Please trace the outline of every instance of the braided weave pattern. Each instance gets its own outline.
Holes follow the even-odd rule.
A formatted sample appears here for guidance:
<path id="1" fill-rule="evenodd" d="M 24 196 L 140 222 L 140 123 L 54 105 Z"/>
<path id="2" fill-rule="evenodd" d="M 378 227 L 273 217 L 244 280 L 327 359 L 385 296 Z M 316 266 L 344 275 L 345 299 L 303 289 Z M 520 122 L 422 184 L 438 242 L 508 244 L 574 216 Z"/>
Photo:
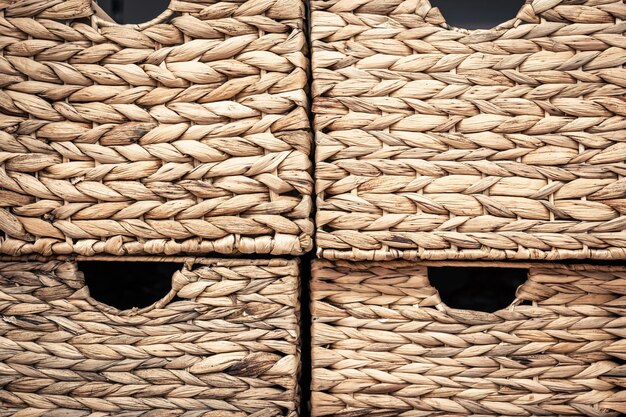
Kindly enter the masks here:
<path id="1" fill-rule="evenodd" d="M 626 178 L 626 69 L 626 3 L 620 0 L 528 0 L 515 19 L 490 30 L 469 31 L 449 27 L 440 12 L 426 0 L 318 0 L 312 2 L 313 87 L 316 139 L 316 188 L 318 193 L 317 242 L 323 258 L 357 260 L 420 259 L 552 259 L 571 258 L 626 259 Z"/>
<path id="2" fill-rule="evenodd" d="M 0 263 L 0 375 L 0 416 L 209 416 L 242 417 L 297 416 L 299 397 L 297 381 L 299 368 L 299 282 L 297 261 L 207 261 L 206 265 L 183 269 L 173 277 L 172 291 L 162 300 L 150 307 L 120 312 L 92 299 L 75 264 L 56 261 L 43 262 Z"/>
<path id="3" fill-rule="evenodd" d="M 626 411 L 626 268 L 546 265 L 531 267 L 527 282 L 518 289 L 517 300 L 510 308 L 492 313 L 451 309 L 441 302 L 436 289 L 430 286 L 426 266 L 401 262 L 352 264 L 345 262 L 317 261 L 314 266 L 312 287 L 313 349 L 312 416 L 319 416 L 486 416 L 574 416 L 615 417 Z M 517 265 L 497 263 L 489 266 L 513 268 Z"/>
<path id="4" fill-rule="evenodd" d="M 0 223 L 0 253 L 16 256 L 35 254 L 113 254 L 243 253 L 300 254 L 312 247 L 310 145 L 306 92 L 308 63 L 306 41 L 303 33 L 304 5 L 300 0 L 238 1 L 195 0 L 171 2 L 167 18 L 144 25 L 116 25 L 92 14 L 91 0 L 0 0 Z"/>

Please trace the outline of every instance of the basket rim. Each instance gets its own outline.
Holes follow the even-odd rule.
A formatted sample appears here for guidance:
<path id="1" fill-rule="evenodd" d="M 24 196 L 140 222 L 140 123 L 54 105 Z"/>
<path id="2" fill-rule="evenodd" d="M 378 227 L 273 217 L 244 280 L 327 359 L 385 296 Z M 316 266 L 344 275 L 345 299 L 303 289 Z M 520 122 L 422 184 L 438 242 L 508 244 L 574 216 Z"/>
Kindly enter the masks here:
<path id="1" fill-rule="evenodd" d="M 219 266 L 225 267 L 236 266 L 287 266 L 292 265 L 296 266 L 300 264 L 300 258 L 231 258 L 184 256 L 124 256 L 102 255 L 92 256 L 58 255 L 49 257 L 38 255 L 30 255 L 20 257 L 0 256 L 0 262 L 4 263 L 19 262 L 76 262 L 139 262 L 178 263 L 190 265 Z"/>
<path id="2" fill-rule="evenodd" d="M 312 264 L 312 275 L 317 275 L 321 269 L 332 267 L 333 268 L 353 268 L 356 266 L 363 270 L 376 266 L 391 268 L 424 267 L 468 267 L 491 268 L 528 269 L 562 269 L 576 271 L 626 272 L 626 266 L 585 263 L 576 264 L 522 261 L 466 261 L 462 260 L 420 261 L 393 260 L 389 261 L 359 261 L 315 259 Z"/>

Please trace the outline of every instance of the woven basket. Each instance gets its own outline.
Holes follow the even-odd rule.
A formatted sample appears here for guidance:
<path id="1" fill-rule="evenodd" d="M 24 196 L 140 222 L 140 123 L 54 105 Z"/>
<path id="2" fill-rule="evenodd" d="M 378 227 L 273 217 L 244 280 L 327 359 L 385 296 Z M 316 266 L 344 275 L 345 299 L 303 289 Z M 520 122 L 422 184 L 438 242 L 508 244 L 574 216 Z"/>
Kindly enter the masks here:
<path id="1" fill-rule="evenodd" d="M 425 0 L 316 0 L 312 1 L 313 87 L 317 155 L 316 174 L 318 197 L 317 245 L 326 259 L 371 260 L 402 259 L 499 259 L 626 258 L 626 120 L 626 70 L 622 67 L 626 61 L 626 3 L 622 0 L 528 0 L 515 18 L 493 29 L 470 31 L 448 27 L 443 16 Z"/>
<path id="2" fill-rule="evenodd" d="M 299 396 L 297 381 L 299 366 L 299 282 L 297 262 L 280 260 L 263 261 L 188 259 L 185 268 L 172 277 L 172 290 L 163 299 L 146 308 L 123 311 L 104 305 L 92 298 L 75 263 L 57 261 L 0 263 L 0 416 L 218 416 L 222 417 L 261 416 L 297 416 Z"/>
<path id="3" fill-rule="evenodd" d="M 530 268 L 527 282 L 518 289 L 517 298 L 510 307 L 494 313 L 452 309 L 442 302 L 436 289 L 430 285 L 426 266 L 459 265 L 454 263 L 411 264 L 403 262 L 350 264 L 344 261 L 335 264 L 320 260 L 314 265 L 312 286 L 313 350 L 312 415 L 317 416 L 539 416 L 617 416 L 626 410 L 626 268 L 609 267 L 483 263 L 488 267 Z"/>
<path id="4" fill-rule="evenodd" d="M 117 25 L 101 12 L 94 14 L 90 0 L 0 0 L 0 253 L 16 256 L 35 254 L 52 255 L 222 253 L 299 254 L 311 249 L 313 227 L 310 219 L 312 182 L 309 171 L 310 140 L 306 94 L 308 61 L 303 27 L 304 7 L 302 0 L 234 1 L 204 0 L 174 0 L 162 15 L 142 25 Z"/>

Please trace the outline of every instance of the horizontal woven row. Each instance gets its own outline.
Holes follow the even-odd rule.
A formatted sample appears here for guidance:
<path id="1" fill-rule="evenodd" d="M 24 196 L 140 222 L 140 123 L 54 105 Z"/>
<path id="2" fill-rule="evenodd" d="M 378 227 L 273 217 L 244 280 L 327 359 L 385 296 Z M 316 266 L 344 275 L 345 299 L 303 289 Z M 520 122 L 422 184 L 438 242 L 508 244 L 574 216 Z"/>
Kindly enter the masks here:
<path id="1" fill-rule="evenodd" d="M 225 253 L 301 254 L 312 247 L 310 147 L 307 88 L 308 57 L 304 32 L 304 4 L 301 0 L 237 1 L 172 1 L 168 10 L 156 20 L 142 25 L 118 25 L 93 10 L 91 0 L 14 0 L 0 2 L 0 232 L 0 252 L 13 256 L 33 254 L 130 254 Z"/>
<path id="2" fill-rule="evenodd" d="M 119 311 L 93 299 L 76 264 L 64 261 L 0 263 L 0 371 L 0 416 L 186 416 L 261 417 L 283 416 L 294 417 L 298 415 L 299 393 L 297 380 L 300 366 L 299 327 L 299 278 L 297 262 L 280 260 L 261 261 L 189 259 L 184 268 L 173 275 L 171 291 L 161 300 L 147 308 Z"/>
<path id="3" fill-rule="evenodd" d="M 311 288 L 312 306 L 312 415 L 317 416 L 514 416 L 573 416 L 616 417 L 626 412 L 626 267 L 610 267 L 485 263 L 481 266 L 508 268 L 529 267 L 528 280 L 517 290 L 517 298 L 510 307 L 491 313 L 454 309 L 447 306 L 428 279 L 428 267 L 459 265 L 452 262 L 421 264 L 404 262 L 360 263 L 318 261 L 314 264 Z"/>
<path id="4" fill-rule="evenodd" d="M 626 155 L 626 42 L 626 3 L 622 0 L 527 0 L 515 18 L 493 29 L 470 31 L 449 27 L 441 13 L 426 0 L 312 0 L 312 46 L 313 88 L 316 138 L 317 242 L 321 256 L 328 259 L 373 260 L 402 259 L 491 259 L 626 258 Z"/>

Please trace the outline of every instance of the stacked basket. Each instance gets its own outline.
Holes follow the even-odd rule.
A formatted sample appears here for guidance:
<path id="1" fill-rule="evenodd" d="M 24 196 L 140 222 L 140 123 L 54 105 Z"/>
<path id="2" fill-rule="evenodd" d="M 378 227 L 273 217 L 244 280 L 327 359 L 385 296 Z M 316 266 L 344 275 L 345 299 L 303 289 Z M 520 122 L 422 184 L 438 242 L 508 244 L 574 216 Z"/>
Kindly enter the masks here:
<path id="1" fill-rule="evenodd" d="M 167 10 L 150 22 L 124 26 L 113 21 L 91 0 L 0 0 L 0 251 L 7 259 L 0 268 L 0 416 L 85 416 L 89 415 L 160 416 L 296 416 L 298 412 L 299 328 L 299 273 L 297 260 L 240 258 L 243 254 L 300 255 L 312 247 L 310 148 L 307 94 L 308 64 L 306 40 L 303 33 L 305 6 L 301 0 L 236 1 L 172 0 Z M 121 311 L 93 299 L 75 260 L 181 262 L 186 265 L 172 277 L 171 292 L 150 307 Z M 194 258 L 212 253 L 239 255 L 231 260 Z M 110 286 L 125 285 L 112 276 Z M 139 255 L 160 255 L 152 258 L 130 257 Z"/>
<path id="2" fill-rule="evenodd" d="M 316 140 L 317 244 L 321 260 L 314 265 L 312 286 L 313 344 L 312 412 L 316 416 L 430 416 L 434 415 L 565 416 L 615 416 L 626 412 L 626 267 L 508 263 L 503 260 L 626 259 L 626 147 L 626 42 L 626 4 L 621 0 L 528 0 L 514 19 L 488 30 L 469 31 L 448 26 L 442 13 L 426 0 L 312 0 L 312 69 Z M 429 281 L 428 266 L 527 268 L 529 276 L 508 308 L 490 313 L 449 308 Z M 461 259 L 484 261 L 480 263 L 458 263 Z"/>
<path id="3" fill-rule="evenodd" d="M 426 0 L 311 0 L 311 24 L 317 205 L 317 259 L 312 266 L 312 414 L 316 416 L 617 416 L 626 411 L 626 266 L 565 264 L 570 259 L 626 260 L 626 5 L 623 0 L 527 0 L 515 18 L 487 31 L 450 28 L 441 12 Z M 299 260 L 274 257 L 300 256 L 313 249 L 311 154 L 305 0 L 171 0 L 168 9 L 148 23 L 117 24 L 93 0 L 0 0 L 0 256 L 0 416 L 104 416 L 265 417 L 298 415 L 300 354 Z M 180 263 L 167 294 L 148 307 L 120 310 L 95 299 L 80 268 L 82 261 Z M 487 312 L 451 308 L 432 283 L 428 267 L 524 268 L 528 275 L 508 308 Z M 113 276 L 109 286 L 125 285 Z"/>

